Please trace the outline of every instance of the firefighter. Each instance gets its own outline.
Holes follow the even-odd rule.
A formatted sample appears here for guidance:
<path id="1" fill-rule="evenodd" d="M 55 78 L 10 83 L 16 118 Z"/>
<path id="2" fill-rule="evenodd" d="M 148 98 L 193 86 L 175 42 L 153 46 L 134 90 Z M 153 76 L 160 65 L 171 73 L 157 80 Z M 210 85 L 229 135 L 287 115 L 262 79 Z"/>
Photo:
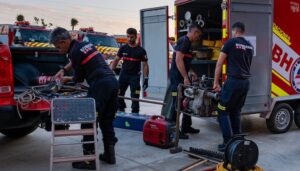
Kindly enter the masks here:
<path id="1" fill-rule="evenodd" d="M 63 53 L 69 54 L 70 63 L 58 72 L 55 77 L 59 77 L 64 83 L 69 81 L 80 82 L 87 81 L 89 85 L 88 96 L 94 98 L 96 102 L 96 109 L 98 114 L 97 121 L 103 134 L 104 153 L 99 155 L 99 159 L 111 164 L 115 164 L 115 154 L 114 147 L 117 141 L 113 126 L 113 121 L 117 108 L 118 83 L 112 70 L 111 70 L 95 47 L 91 43 L 85 42 L 79 42 L 76 40 L 71 40 L 71 37 L 68 31 L 63 28 L 59 27 L 51 31 L 50 42 Z M 72 164 L 73 168 L 95 170 L 96 168 L 95 161 L 89 162 L 88 160 L 83 162 L 73 162 Z M 95 154 L 94 144 L 83 144 L 83 151 L 84 155 Z M 73 77 L 63 76 L 65 72 L 71 69 L 72 67 L 75 73 Z M 94 141 L 93 136 L 83 136 L 83 141 Z M 81 129 L 92 128 L 92 124 L 82 124 Z"/>
<path id="2" fill-rule="evenodd" d="M 131 96 L 133 98 L 139 98 L 140 94 L 140 89 L 141 89 L 140 85 L 141 67 L 141 62 L 143 65 L 144 76 L 143 87 L 144 92 L 148 87 L 148 75 L 149 71 L 148 60 L 147 55 L 145 49 L 139 46 L 136 41 L 137 39 L 137 30 L 133 28 L 127 28 L 127 35 L 128 43 L 120 48 L 115 59 L 112 64 L 112 70 L 115 70 L 117 65 L 122 58 L 123 62 L 122 67 L 119 78 L 119 84 L 120 88 L 119 92 L 120 96 L 124 96 L 128 86 L 130 86 Z M 139 113 L 139 102 L 135 101 L 132 101 L 132 113 Z M 119 99 L 119 111 L 125 111 L 126 105 L 123 99 Z"/>
<path id="3" fill-rule="evenodd" d="M 223 136 L 223 143 L 218 145 L 218 151 L 225 151 L 226 143 L 236 134 L 241 134 L 241 110 L 244 104 L 249 88 L 250 68 L 252 60 L 253 54 L 253 47 L 244 37 L 245 27 L 243 23 L 237 21 L 232 27 L 232 38 L 227 41 L 222 48 L 220 55 L 217 62 L 215 73 L 215 79 L 213 89 L 217 92 L 221 91 L 220 100 L 218 107 L 218 119 L 219 123 Z M 227 78 L 221 90 L 219 82 L 220 75 L 222 66 L 226 60 L 227 62 Z"/>
<path id="4" fill-rule="evenodd" d="M 187 86 L 191 84 L 188 74 L 190 70 L 191 62 L 193 58 L 192 56 L 191 47 L 192 43 L 198 40 L 203 33 L 202 28 L 197 23 L 192 23 L 189 28 L 187 34 L 179 39 L 174 49 L 173 57 L 170 72 L 170 77 L 171 85 L 170 83 L 173 99 L 171 110 L 171 121 L 176 122 L 176 118 L 177 112 L 176 113 L 177 99 L 177 91 L 178 85 L 182 83 Z M 182 119 L 182 123 L 181 130 L 179 136 L 182 139 L 187 139 L 190 137 L 185 133 L 190 133 L 195 134 L 200 132 L 200 129 L 195 129 L 191 127 L 192 123 L 191 116 L 183 115 Z M 197 79 L 197 75 L 192 71 L 193 79 Z"/>

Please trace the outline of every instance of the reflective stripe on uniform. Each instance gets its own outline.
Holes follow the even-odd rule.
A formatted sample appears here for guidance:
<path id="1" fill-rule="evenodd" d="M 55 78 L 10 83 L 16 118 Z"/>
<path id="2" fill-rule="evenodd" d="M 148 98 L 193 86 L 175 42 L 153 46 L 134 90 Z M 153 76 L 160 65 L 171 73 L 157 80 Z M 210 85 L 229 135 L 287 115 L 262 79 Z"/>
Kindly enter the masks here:
<path id="1" fill-rule="evenodd" d="M 187 58 L 192 58 L 194 57 L 190 54 L 184 54 L 184 57 Z"/>
<path id="2" fill-rule="evenodd" d="M 178 93 L 177 92 L 173 92 L 171 93 L 173 97 L 176 97 Z"/>
<path id="3" fill-rule="evenodd" d="M 135 93 L 136 94 L 140 94 L 140 90 L 136 90 Z"/>
<path id="4" fill-rule="evenodd" d="M 82 65 L 85 64 L 98 54 L 100 53 L 97 51 L 96 51 L 91 54 L 81 62 Z"/>
<path id="5" fill-rule="evenodd" d="M 217 107 L 219 107 L 217 108 L 223 111 L 227 110 L 226 109 L 226 107 L 222 105 L 221 105 L 219 102 Z"/>
<path id="6" fill-rule="evenodd" d="M 138 59 L 130 57 L 123 57 L 122 56 L 123 60 L 132 61 L 141 61 L 141 59 Z"/>

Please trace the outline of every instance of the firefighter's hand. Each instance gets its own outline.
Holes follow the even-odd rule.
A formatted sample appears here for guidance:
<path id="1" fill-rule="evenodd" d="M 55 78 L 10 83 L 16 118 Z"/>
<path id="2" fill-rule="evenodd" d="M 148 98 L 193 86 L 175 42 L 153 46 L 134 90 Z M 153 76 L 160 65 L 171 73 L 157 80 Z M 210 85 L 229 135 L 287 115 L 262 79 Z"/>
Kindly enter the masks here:
<path id="1" fill-rule="evenodd" d="M 213 87 L 213 91 L 216 92 L 220 92 L 221 90 L 221 88 L 219 83 L 214 83 Z"/>
<path id="2" fill-rule="evenodd" d="M 148 87 L 148 79 L 149 78 L 145 77 L 143 85 L 143 90 L 146 90 Z"/>
<path id="3" fill-rule="evenodd" d="M 64 69 L 60 69 L 56 74 L 56 75 L 54 76 L 56 80 L 58 78 L 59 79 L 64 77 L 64 71 L 65 73 Z"/>
<path id="4" fill-rule="evenodd" d="M 63 77 L 62 77 L 61 81 L 62 83 L 66 83 L 72 81 L 73 79 L 73 77 L 69 76 L 65 76 Z"/>
<path id="5" fill-rule="evenodd" d="M 190 82 L 189 78 L 187 77 L 185 78 L 184 79 L 184 85 L 186 86 L 190 86 L 191 83 Z"/>

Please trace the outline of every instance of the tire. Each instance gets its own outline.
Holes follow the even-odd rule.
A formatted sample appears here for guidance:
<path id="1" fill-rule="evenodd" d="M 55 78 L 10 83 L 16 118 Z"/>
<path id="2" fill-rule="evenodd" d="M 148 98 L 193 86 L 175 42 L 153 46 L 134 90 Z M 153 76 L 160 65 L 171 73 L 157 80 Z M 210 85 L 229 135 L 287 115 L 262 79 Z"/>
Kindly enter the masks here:
<path id="1" fill-rule="evenodd" d="M 298 128 L 300 128 L 300 105 L 299 105 L 295 108 L 294 121 L 295 123 Z"/>
<path id="2" fill-rule="evenodd" d="M 38 127 L 38 125 L 35 125 L 31 126 L 22 128 L 10 129 L 4 130 L 0 130 L 0 132 L 8 137 L 13 138 L 19 138 L 27 135 L 31 133 L 37 129 Z"/>
<path id="3" fill-rule="evenodd" d="M 276 104 L 269 119 L 266 120 L 266 123 L 269 130 L 273 133 L 278 134 L 287 132 L 290 128 L 293 122 L 293 111 L 292 107 L 288 104 L 284 103 L 279 103 L 281 104 Z"/>

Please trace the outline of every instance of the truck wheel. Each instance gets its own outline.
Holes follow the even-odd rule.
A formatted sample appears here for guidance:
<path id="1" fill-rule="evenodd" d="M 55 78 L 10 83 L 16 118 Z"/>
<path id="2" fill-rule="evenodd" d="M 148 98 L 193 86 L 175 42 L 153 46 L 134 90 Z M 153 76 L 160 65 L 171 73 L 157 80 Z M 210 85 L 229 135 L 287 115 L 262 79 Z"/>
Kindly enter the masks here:
<path id="1" fill-rule="evenodd" d="M 4 130 L 0 130 L 0 132 L 8 137 L 13 138 L 17 138 L 25 136 L 31 133 L 37 129 L 38 127 L 38 125 L 35 125 L 31 126 L 22 128 L 10 129 Z"/>
<path id="2" fill-rule="evenodd" d="M 280 103 L 275 106 L 269 119 L 266 120 L 266 123 L 268 128 L 271 132 L 276 134 L 283 133 L 287 132 L 290 128 L 293 122 L 293 110 L 289 104 L 284 103 Z"/>
<path id="3" fill-rule="evenodd" d="M 298 128 L 300 128 L 300 105 L 299 105 L 295 108 L 294 121 L 295 123 Z"/>

